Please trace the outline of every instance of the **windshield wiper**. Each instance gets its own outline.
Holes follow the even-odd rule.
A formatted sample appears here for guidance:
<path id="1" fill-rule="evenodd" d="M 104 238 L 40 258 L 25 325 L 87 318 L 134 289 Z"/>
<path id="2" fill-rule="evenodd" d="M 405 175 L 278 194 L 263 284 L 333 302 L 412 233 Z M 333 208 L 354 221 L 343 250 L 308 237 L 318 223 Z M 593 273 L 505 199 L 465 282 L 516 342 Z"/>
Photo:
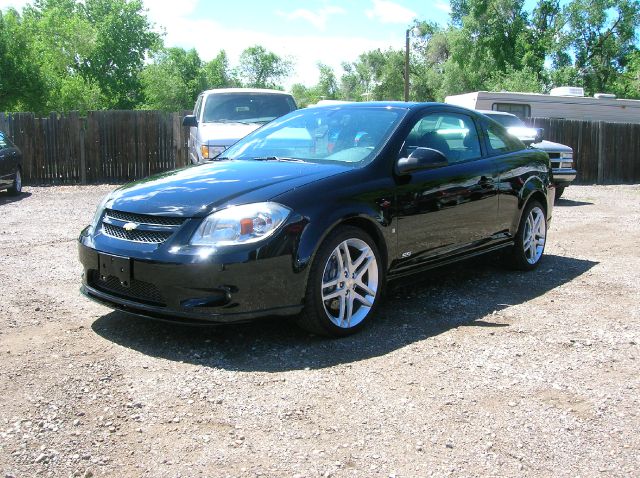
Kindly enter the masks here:
<path id="1" fill-rule="evenodd" d="M 252 122 L 248 122 L 244 120 L 223 119 L 214 119 L 216 120 L 212 120 L 204 121 L 204 123 L 210 123 L 208 124 L 215 123 L 232 124 L 234 123 L 245 124 L 249 124 Z"/>
<path id="2" fill-rule="evenodd" d="M 271 161 L 292 162 L 303 162 L 305 161 L 301 159 L 286 157 L 270 156 L 266 156 L 264 157 L 260 157 L 246 158 L 248 159 L 258 161 Z"/>

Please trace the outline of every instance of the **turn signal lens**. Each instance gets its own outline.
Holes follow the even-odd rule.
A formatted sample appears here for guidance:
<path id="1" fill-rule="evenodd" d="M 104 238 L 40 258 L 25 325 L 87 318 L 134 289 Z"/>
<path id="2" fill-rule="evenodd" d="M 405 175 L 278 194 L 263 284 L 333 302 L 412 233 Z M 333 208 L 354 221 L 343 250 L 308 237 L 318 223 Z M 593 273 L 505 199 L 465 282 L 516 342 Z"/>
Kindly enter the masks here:
<path id="1" fill-rule="evenodd" d="M 211 146 L 203 144 L 200 148 L 201 155 L 203 159 L 213 159 L 221 154 L 226 148 L 223 146 Z"/>

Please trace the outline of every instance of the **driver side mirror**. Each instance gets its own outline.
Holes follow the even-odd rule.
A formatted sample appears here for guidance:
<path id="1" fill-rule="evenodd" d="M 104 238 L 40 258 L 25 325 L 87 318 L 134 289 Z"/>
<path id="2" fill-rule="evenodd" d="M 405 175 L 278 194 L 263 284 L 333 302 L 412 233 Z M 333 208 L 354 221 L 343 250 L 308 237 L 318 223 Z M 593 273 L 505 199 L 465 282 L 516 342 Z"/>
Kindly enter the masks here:
<path id="1" fill-rule="evenodd" d="M 183 118 L 182 123 L 182 125 L 186 127 L 197 127 L 198 123 L 195 115 L 187 115 Z"/>
<path id="2" fill-rule="evenodd" d="M 534 142 L 537 143 L 542 142 L 544 138 L 544 129 L 542 128 L 537 128 L 537 130 Z"/>
<path id="3" fill-rule="evenodd" d="M 408 158 L 400 158 L 397 163 L 397 171 L 399 175 L 409 174 L 415 171 L 428 169 L 432 169 L 448 165 L 447 157 L 441 152 L 432 148 L 418 147 L 410 154 Z"/>

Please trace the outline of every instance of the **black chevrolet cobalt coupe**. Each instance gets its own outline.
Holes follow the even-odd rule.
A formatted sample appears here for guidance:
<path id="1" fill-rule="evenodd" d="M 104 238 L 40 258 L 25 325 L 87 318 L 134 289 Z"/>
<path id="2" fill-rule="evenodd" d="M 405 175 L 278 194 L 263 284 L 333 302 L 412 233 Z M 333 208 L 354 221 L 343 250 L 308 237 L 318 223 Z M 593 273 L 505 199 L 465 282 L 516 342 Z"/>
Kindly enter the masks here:
<path id="1" fill-rule="evenodd" d="M 165 173 L 118 188 L 102 201 L 91 224 L 79 236 L 79 256 L 84 268 L 82 293 L 113 308 L 140 315 L 186 323 L 229 323 L 270 315 L 295 315 L 300 325 L 316 333 L 339 337 L 356 331 L 372 319 L 387 280 L 500 248 L 512 266 L 526 270 L 535 268 L 543 253 L 554 197 L 549 159 L 544 152 L 528 148 L 490 119 L 469 110 L 439 103 L 347 103 L 294 111 L 271 122 L 233 145 L 213 162 Z"/>

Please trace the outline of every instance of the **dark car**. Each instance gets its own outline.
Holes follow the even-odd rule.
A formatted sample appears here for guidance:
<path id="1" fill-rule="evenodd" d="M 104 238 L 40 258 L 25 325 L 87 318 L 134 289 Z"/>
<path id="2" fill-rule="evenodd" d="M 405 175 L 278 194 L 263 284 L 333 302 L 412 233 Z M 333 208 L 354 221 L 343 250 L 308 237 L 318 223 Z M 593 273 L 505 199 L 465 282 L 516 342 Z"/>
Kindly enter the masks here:
<path id="1" fill-rule="evenodd" d="M 555 189 L 555 198 L 559 199 L 562 195 L 564 191 L 576 178 L 577 172 L 574 168 L 574 153 L 572 148 L 566 145 L 545 140 L 535 141 L 530 146 L 546 152 L 550 158 L 553 174 Z M 512 134 L 522 140 L 526 140 L 531 135 L 530 131 L 535 129 L 529 127 L 519 118 L 515 115 L 505 112 L 486 110 L 478 110 L 482 113 L 501 124 Z"/>
<path id="2" fill-rule="evenodd" d="M 84 268 L 82 293 L 110 307 L 145 316 L 187 323 L 243 321 L 266 315 L 297 315 L 300 325 L 314 332 L 338 337 L 359 330 L 373 314 L 386 281 L 489 251 L 503 249 L 510 265 L 526 270 L 536 268 L 544 249 L 547 226 L 554 206 L 550 164 L 546 153 L 527 147 L 498 124 L 477 113 L 440 103 L 348 103 L 295 111 L 269 123 L 229 148 L 219 160 L 170 172 L 124 186 L 107 196 L 98 208 L 92 223 L 79 236 L 79 256 Z"/>
<path id="3" fill-rule="evenodd" d="M 6 134 L 0 131 L 0 190 L 8 190 L 9 195 L 17 195 L 21 193 L 22 189 L 22 177 L 21 173 L 22 163 L 22 152 L 7 138 Z"/>

